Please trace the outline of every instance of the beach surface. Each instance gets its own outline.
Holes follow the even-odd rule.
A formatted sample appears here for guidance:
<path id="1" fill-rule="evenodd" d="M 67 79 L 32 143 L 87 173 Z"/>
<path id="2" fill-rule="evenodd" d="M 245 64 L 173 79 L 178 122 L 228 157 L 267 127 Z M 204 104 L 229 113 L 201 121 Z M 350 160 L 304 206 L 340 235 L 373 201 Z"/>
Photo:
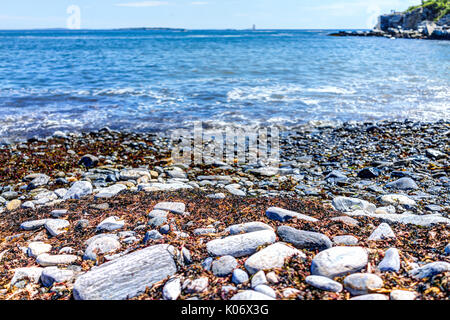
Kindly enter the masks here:
<path id="1" fill-rule="evenodd" d="M 2 145 L 0 155 L 0 299 L 235 299 L 289 299 L 448 300 L 450 296 L 450 209 L 449 150 L 450 123 L 444 120 L 437 122 L 373 122 L 336 125 L 307 126 L 280 134 L 280 165 L 270 168 L 266 163 L 214 162 L 188 165 L 175 163 L 171 155 L 174 142 L 164 135 L 151 133 L 133 133 L 106 129 L 82 134 L 57 134 L 44 139 L 37 138 L 22 142 Z"/>

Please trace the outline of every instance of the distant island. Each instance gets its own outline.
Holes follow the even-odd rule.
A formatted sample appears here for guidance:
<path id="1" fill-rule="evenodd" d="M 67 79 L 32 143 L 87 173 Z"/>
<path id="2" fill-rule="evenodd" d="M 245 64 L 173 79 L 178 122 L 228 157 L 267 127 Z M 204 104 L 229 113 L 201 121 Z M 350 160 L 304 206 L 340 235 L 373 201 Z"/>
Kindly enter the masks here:
<path id="1" fill-rule="evenodd" d="M 428 1 L 423 1 L 421 5 L 411 7 L 404 12 L 394 12 L 380 16 L 378 23 L 372 31 L 341 31 L 330 36 L 355 36 L 372 37 L 370 36 L 393 38 L 428 39 L 450 40 L 450 0 L 430 0 Z"/>

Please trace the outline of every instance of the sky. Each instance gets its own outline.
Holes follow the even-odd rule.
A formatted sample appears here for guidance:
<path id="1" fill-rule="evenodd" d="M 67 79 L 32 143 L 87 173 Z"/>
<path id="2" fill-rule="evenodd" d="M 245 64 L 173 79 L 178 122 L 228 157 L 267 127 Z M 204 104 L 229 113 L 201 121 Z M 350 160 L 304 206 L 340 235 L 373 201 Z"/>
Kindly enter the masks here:
<path id="1" fill-rule="evenodd" d="M 254 23 L 258 29 L 368 29 L 374 27 L 378 15 L 388 13 L 392 10 L 402 11 L 413 5 L 420 4 L 420 0 L 267 0 L 157 0 L 151 1 L 125 0 L 0 0 L 0 29 L 74 28 L 91 29 L 103 29 L 137 27 L 160 27 L 198 29 L 242 29 L 251 28 Z"/>

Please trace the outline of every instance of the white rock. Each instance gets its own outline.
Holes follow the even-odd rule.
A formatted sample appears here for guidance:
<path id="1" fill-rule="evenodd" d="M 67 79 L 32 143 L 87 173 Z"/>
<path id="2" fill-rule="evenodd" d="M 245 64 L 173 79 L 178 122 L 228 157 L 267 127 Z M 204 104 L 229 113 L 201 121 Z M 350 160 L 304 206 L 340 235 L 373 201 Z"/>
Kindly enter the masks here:
<path id="1" fill-rule="evenodd" d="M 45 253 L 38 256 L 36 262 L 40 265 L 44 267 L 51 266 L 59 266 L 72 264 L 78 261 L 78 257 L 74 255 L 50 255 L 46 253 Z"/>
<path id="2" fill-rule="evenodd" d="M 318 219 L 296 212 L 280 208 L 274 207 L 272 207 L 266 210 L 266 216 L 270 219 L 282 222 L 285 222 L 291 220 L 295 218 L 301 220 L 313 222 L 315 222 L 319 221 Z"/>
<path id="3" fill-rule="evenodd" d="M 115 215 L 104 220 L 97 226 L 97 230 L 102 231 L 112 231 L 120 229 L 124 227 L 125 223 L 125 221 L 121 220 L 117 217 Z"/>
<path id="4" fill-rule="evenodd" d="M 46 223 L 45 222 L 45 227 L 50 234 L 54 237 L 66 232 L 68 231 L 66 230 L 70 225 L 69 221 L 60 219 L 48 219 Z"/>
<path id="5" fill-rule="evenodd" d="M 263 272 L 262 270 L 253 275 L 253 276 L 251 279 L 251 287 L 254 288 L 259 285 L 266 284 L 268 283 L 264 271 Z"/>
<path id="6" fill-rule="evenodd" d="M 390 299 L 393 300 L 414 300 L 417 298 L 417 294 L 415 292 L 403 290 L 395 290 L 390 292 Z"/>
<path id="7" fill-rule="evenodd" d="M 74 275 L 74 271 L 70 270 L 59 269 L 58 267 L 48 267 L 43 269 L 43 271 L 40 278 L 43 285 L 47 287 L 51 287 L 54 283 L 60 283 L 67 282 L 73 279 Z"/>
<path id="8" fill-rule="evenodd" d="M 327 277 L 332 279 L 335 277 L 357 272 L 364 268 L 368 262 L 368 255 L 365 249 L 361 247 L 333 247 L 317 254 L 312 261 L 311 270 L 312 275 L 318 275 Z"/>
<path id="9" fill-rule="evenodd" d="M 92 194 L 93 190 L 92 184 L 90 182 L 86 181 L 76 181 L 67 192 L 63 198 L 64 200 L 73 199 L 79 199 L 90 194 Z"/>
<path id="10" fill-rule="evenodd" d="M 306 277 L 305 282 L 310 285 L 321 290 L 339 293 L 343 290 L 343 286 L 340 283 L 323 276 L 310 276 Z"/>
<path id="11" fill-rule="evenodd" d="M 226 237 L 227 238 L 213 240 L 207 243 L 207 249 L 210 254 L 214 256 L 222 256 L 229 255 L 235 257 L 240 257 L 250 255 L 256 252 L 256 251 L 260 246 L 274 243 L 276 239 L 276 236 L 274 232 L 269 230 L 263 230 L 265 231 L 260 231 Z"/>
<path id="12" fill-rule="evenodd" d="M 41 254 L 50 252 L 52 248 L 52 246 L 43 242 L 38 242 L 33 242 L 28 245 L 28 247 L 27 252 L 28 256 L 33 257 L 35 258 Z"/>
<path id="13" fill-rule="evenodd" d="M 127 188 L 125 185 L 121 184 L 116 184 L 109 187 L 101 189 L 95 196 L 96 199 L 103 198 L 111 198 L 115 196 Z"/>
<path id="14" fill-rule="evenodd" d="M 163 299 L 166 300 L 177 300 L 181 293 L 181 282 L 179 278 L 176 278 L 169 280 L 165 285 L 163 289 Z"/>
<path id="15" fill-rule="evenodd" d="M 184 214 L 186 209 L 186 207 L 184 203 L 178 202 L 161 202 L 156 205 L 155 206 L 153 210 L 159 210 L 166 211 L 179 214 Z"/>
<path id="16" fill-rule="evenodd" d="M 290 247 L 283 243 L 279 242 L 269 246 L 266 248 L 254 254 L 246 260 L 245 265 L 246 268 L 251 275 L 261 270 L 266 270 L 275 268 L 279 268 L 283 267 L 286 259 L 294 256 L 298 256 L 302 258 L 306 258 L 305 254 L 297 249 Z"/>
<path id="17" fill-rule="evenodd" d="M 92 269 L 86 273 L 78 277 L 73 288 L 73 295 L 76 300 L 119 300 L 136 297 L 154 284 L 171 276 L 178 270 L 172 255 L 169 250 L 170 246 L 166 245 L 156 245 L 127 254 Z"/>
<path id="18" fill-rule="evenodd" d="M 374 291 L 383 287 L 383 280 L 378 276 L 374 274 L 366 273 L 358 273 L 347 276 L 344 280 L 344 285 L 346 289 L 354 296 L 359 295 L 363 295 L 368 294 Z"/>
<path id="19" fill-rule="evenodd" d="M 377 228 L 370 236 L 368 239 L 370 241 L 376 241 L 389 239 L 397 237 L 395 235 L 395 234 L 391 228 L 387 223 L 381 223 Z"/>
<path id="20" fill-rule="evenodd" d="M 21 268 L 15 269 L 14 275 L 11 281 L 10 285 L 13 286 L 17 283 L 23 280 L 28 280 L 32 282 L 33 283 L 38 283 L 42 273 L 43 269 L 44 268 L 36 267 L 27 267 L 25 268 Z"/>
<path id="21" fill-rule="evenodd" d="M 247 291 L 240 292 L 233 296 L 230 300 L 241 300 L 245 301 L 256 300 L 274 300 L 273 298 L 259 292 L 252 290 L 245 290 Z"/>
<path id="22" fill-rule="evenodd" d="M 412 199 L 405 195 L 399 194 L 389 194 L 387 195 L 383 195 L 380 199 L 380 203 L 384 205 L 400 205 L 417 206 L 416 202 Z"/>
<path id="23" fill-rule="evenodd" d="M 225 229 L 225 233 L 226 231 L 232 235 L 243 233 L 248 233 L 258 231 L 266 230 L 270 230 L 274 231 L 272 227 L 264 223 L 260 222 L 250 222 L 248 223 L 238 224 L 230 226 Z"/>
<path id="24" fill-rule="evenodd" d="M 209 281 L 207 277 L 203 277 L 193 280 L 186 280 L 183 285 L 183 289 L 188 293 L 200 293 L 205 291 L 208 287 Z"/>
<path id="25" fill-rule="evenodd" d="M 334 208 L 338 211 L 345 212 L 352 212 L 358 210 L 362 210 L 366 212 L 370 212 L 372 213 L 375 211 L 376 207 L 375 205 L 368 202 L 364 200 L 362 200 L 355 198 L 344 197 L 340 196 L 333 199 L 332 204 Z"/>

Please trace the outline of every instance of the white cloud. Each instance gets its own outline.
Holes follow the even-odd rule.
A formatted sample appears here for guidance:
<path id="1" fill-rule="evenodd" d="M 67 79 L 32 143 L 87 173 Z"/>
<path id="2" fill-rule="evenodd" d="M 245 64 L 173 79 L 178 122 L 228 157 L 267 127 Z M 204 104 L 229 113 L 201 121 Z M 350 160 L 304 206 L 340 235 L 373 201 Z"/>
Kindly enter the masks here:
<path id="1" fill-rule="evenodd" d="M 124 3 L 120 3 L 114 5 L 116 6 L 123 7 L 154 7 L 167 5 L 170 3 L 163 1 L 144 1 L 140 2 Z"/>

